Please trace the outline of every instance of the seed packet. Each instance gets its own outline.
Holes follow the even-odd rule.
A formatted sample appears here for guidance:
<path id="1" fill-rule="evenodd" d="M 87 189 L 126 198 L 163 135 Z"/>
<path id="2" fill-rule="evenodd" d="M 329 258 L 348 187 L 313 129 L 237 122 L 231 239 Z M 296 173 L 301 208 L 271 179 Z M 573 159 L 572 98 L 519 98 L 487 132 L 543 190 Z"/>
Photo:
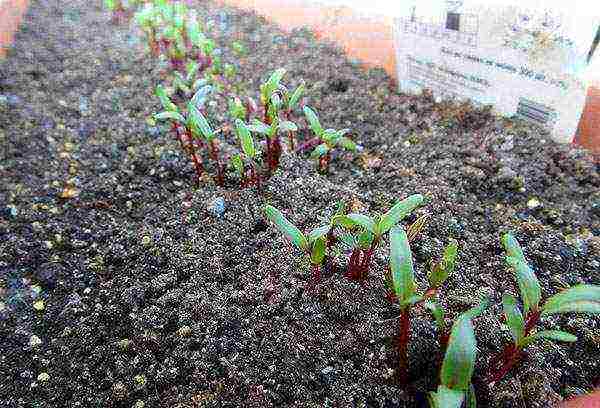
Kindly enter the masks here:
<path id="1" fill-rule="evenodd" d="M 401 91 L 418 93 L 425 89 L 430 89 L 437 98 L 469 99 L 480 105 L 491 105 L 496 113 L 507 116 L 516 116 L 546 129 L 554 140 L 566 143 L 571 142 L 575 134 L 585 102 L 588 84 L 586 78 L 589 63 L 598 51 L 593 45 L 600 26 L 600 2 L 596 10 L 587 2 L 575 0 L 559 5 L 554 2 L 535 0 L 464 0 L 460 1 L 420 0 L 403 2 L 401 16 L 395 19 L 394 29 L 398 78 Z"/>

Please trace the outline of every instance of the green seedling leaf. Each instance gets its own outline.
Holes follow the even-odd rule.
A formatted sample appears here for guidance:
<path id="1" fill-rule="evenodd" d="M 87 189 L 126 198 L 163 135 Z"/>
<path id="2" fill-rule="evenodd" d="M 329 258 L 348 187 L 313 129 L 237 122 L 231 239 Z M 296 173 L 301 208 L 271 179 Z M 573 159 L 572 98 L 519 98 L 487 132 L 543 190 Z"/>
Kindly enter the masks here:
<path id="1" fill-rule="evenodd" d="M 467 391 L 465 399 L 465 408 L 476 408 L 477 406 L 477 401 L 474 386 L 471 384 L 468 391 Z"/>
<path id="2" fill-rule="evenodd" d="M 178 110 L 177 106 L 171 101 L 167 94 L 165 88 L 160 85 L 158 85 L 155 90 L 155 93 L 161 102 L 162 105 L 165 110 L 170 111 L 177 112 Z"/>
<path id="3" fill-rule="evenodd" d="M 331 221 L 332 225 L 338 225 L 348 229 L 352 228 L 357 225 L 353 220 L 345 215 L 342 214 L 338 214 L 333 217 Z"/>
<path id="4" fill-rule="evenodd" d="M 314 242 L 318 239 L 325 236 L 329 232 L 330 228 L 329 224 L 324 226 L 318 227 L 314 229 L 309 233 L 307 238 L 309 242 Z"/>
<path id="5" fill-rule="evenodd" d="M 324 237 L 321 237 L 315 240 L 311 251 L 311 263 L 314 265 L 318 265 L 322 264 L 326 254 L 326 241 Z"/>
<path id="6" fill-rule="evenodd" d="M 402 227 L 396 226 L 390 232 L 390 269 L 394 288 L 394 292 L 400 303 L 409 299 L 414 295 L 415 291 L 414 273 L 412 255 L 406 233 Z"/>
<path id="7" fill-rule="evenodd" d="M 324 142 L 333 147 L 336 143 L 337 139 L 337 131 L 334 129 L 325 129 L 319 137 L 320 137 Z"/>
<path id="8" fill-rule="evenodd" d="M 458 252 L 458 244 L 456 240 L 450 239 L 449 243 L 445 249 L 443 257 L 444 270 L 445 269 L 449 275 L 453 273 L 455 268 L 455 264 Z"/>
<path id="9" fill-rule="evenodd" d="M 325 155 L 330 150 L 328 146 L 325 144 L 320 144 L 315 148 L 311 154 L 311 158 L 316 159 L 321 157 Z"/>
<path id="10" fill-rule="evenodd" d="M 244 166 L 243 161 L 240 154 L 236 154 L 231 157 L 230 161 L 233 167 L 241 177 L 244 173 Z"/>
<path id="11" fill-rule="evenodd" d="M 179 122 L 183 124 L 187 123 L 186 122 L 185 119 L 182 115 L 177 112 L 173 111 L 164 111 L 154 115 L 155 120 L 170 120 Z"/>
<path id="12" fill-rule="evenodd" d="M 400 221 L 410 214 L 415 209 L 422 204 L 424 199 L 422 195 L 418 194 L 410 196 L 394 205 L 388 212 L 383 215 L 377 226 L 375 233 L 380 236 L 387 232 Z"/>
<path id="13" fill-rule="evenodd" d="M 337 140 L 337 144 L 341 147 L 345 149 L 353 152 L 357 151 L 358 147 L 356 143 L 347 137 L 341 137 Z"/>
<path id="14" fill-rule="evenodd" d="M 525 334 L 525 324 L 523 316 L 520 311 L 517 305 L 517 302 L 514 296 L 507 294 L 505 294 L 502 299 L 504 313 L 506 317 L 506 321 L 509 328 L 515 344 L 519 344 L 522 340 Z"/>
<path id="15" fill-rule="evenodd" d="M 523 300 L 524 312 L 526 315 L 531 310 L 537 310 L 541 297 L 541 288 L 537 278 L 527 263 L 522 250 L 518 242 L 511 233 L 506 233 L 502 238 L 502 243 L 507 254 L 506 260 L 514 269 L 522 300 Z"/>
<path id="16" fill-rule="evenodd" d="M 267 217 L 295 246 L 304 251 L 308 251 L 308 241 L 302 232 L 295 226 L 278 210 L 274 206 L 266 205 L 264 210 Z"/>
<path id="17" fill-rule="evenodd" d="M 191 103 L 196 107 L 200 107 L 204 105 L 208 96 L 214 88 L 210 85 L 205 85 L 198 89 L 191 99 Z"/>
<path id="18" fill-rule="evenodd" d="M 458 317 L 453 325 L 441 370 L 441 385 L 453 390 L 465 392 L 469 389 L 474 368 L 476 355 L 476 342 L 473 328 L 470 316 L 463 314 Z"/>
<path id="19" fill-rule="evenodd" d="M 547 330 L 549 331 L 541 331 L 533 335 L 528 336 L 524 338 L 518 343 L 518 346 L 521 350 L 538 339 L 545 339 L 564 342 L 573 342 L 577 341 L 577 337 L 569 333 L 561 331 Z"/>
<path id="20" fill-rule="evenodd" d="M 490 302 L 488 297 L 481 299 L 479 303 L 475 306 L 464 312 L 463 315 L 467 316 L 472 319 L 479 317 L 485 310 L 489 305 Z"/>
<path id="21" fill-rule="evenodd" d="M 186 68 L 187 76 L 186 78 L 188 83 L 191 83 L 194 79 L 198 71 L 199 67 L 198 63 L 192 61 L 187 64 Z"/>
<path id="22" fill-rule="evenodd" d="M 375 221 L 370 217 L 363 214 L 352 213 L 345 216 L 345 218 L 349 219 L 356 225 L 360 226 L 367 231 L 375 235 Z"/>
<path id="23" fill-rule="evenodd" d="M 374 235 L 369 231 L 365 230 L 359 234 L 357 238 L 357 243 L 359 247 L 365 249 L 369 248 L 372 244 L 374 239 Z"/>
<path id="24" fill-rule="evenodd" d="M 188 106 L 188 110 L 190 117 L 192 125 L 197 128 L 205 139 L 209 141 L 213 139 L 215 135 L 210 125 L 204 115 L 193 106 L 191 101 Z"/>
<path id="25" fill-rule="evenodd" d="M 235 123 L 236 123 L 236 128 L 243 152 L 249 157 L 253 159 L 256 154 L 256 150 L 254 145 L 254 141 L 249 130 L 245 124 L 241 120 L 237 119 Z"/>
<path id="26" fill-rule="evenodd" d="M 254 119 L 251 125 L 248 125 L 247 128 L 252 132 L 261 134 L 266 135 L 270 134 L 271 130 L 270 126 L 257 119 Z"/>
<path id="27" fill-rule="evenodd" d="M 443 309 L 437 302 L 433 301 L 424 301 L 424 307 L 430 311 L 436 322 L 437 328 L 440 333 L 444 332 L 445 328 L 445 324 L 444 317 L 445 314 Z"/>
<path id="28" fill-rule="evenodd" d="M 356 237 L 352 234 L 348 233 L 344 233 L 339 237 L 340 239 L 341 244 L 351 249 L 356 247 L 358 244 Z"/>
<path id="29" fill-rule="evenodd" d="M 316 114 L 310 107 L 306 106 L 305 106 L 303 110 L 305 116 L 311 128 L 315 134 L 319 137 L 323 136 L 324 131 Z"/>
<path id="30" fill-rule="evenodd" d="M 543 306 L 542 311 L 543 316 L 552 314 L 576 312 L 577 313 L 583 313 L 600 314 L 600 286 L 592 285 L 577 285 L 553 296 L 549 298 Z"/>
<path id="31" fill-rule="evenodd" d="M 304 90 L 305 89 L 304 84 L 300 84 L 295 90 L 290 97 L 288 104 L 288 109 L 290 109 L 291 110 L 295 108 L 303 94 Z"/>
<path id="32" fill-rule="evenodd" d="M 440 385 L 437 390 L 437 392 L 431 392 L 429 395 L 429 402 L 431 408 L 461 408 L 466 395 L 463 391 L 453 390 L 446 387 L 442 385 Z"/>
<path id="33" fill-rule="evenodd" d="M 451 239 L 445 250 L 441 261 L 433 265 L 428 276 L 429 283 L 431 288 L 439 288 L 447 279 L 454 270 L 456 257 L 458 252 L 458 245 L 455 240 Z"/>
<path id="34" fill-rule="evenodd" d="M 345 215 L 346 213 L 346 204 L 343 200 L 339 200 L 336 204 L 336 209 L 335 214 L 336 216 L 341 215 Z"/>
<path id="35" fill-rule="evenodd" d="M 270 98 L 271 106 L 274 110 L 273 114 L 278 111 L 282 103 L 280 96 L 276 93 L 273 93 Z"/>
<path id="36" fill-rule="evenodd" d="M 269 95 L 278 88 L 281 81 L 286 72 L 285 68 L 280 68 L 273 72 L 273 73 L 270 77 L 266 83 L 267 87 L 270 91 Z"/>
<path id="37" fill-rule="evenodd" d="M 246 51 L 245 47 L 242 43 L 238 41 L 235 41 L 231 44 L 233 52 L 239 57 L 245 55 Z"/>
<path id="38" fill-rule="evenodd" d="M 298 128 L 296 124 L 290 121 L 283 121 L 279 124 L 279 128 L 281 131 L 288 132 L 294 132 L 298 130 Z"/>

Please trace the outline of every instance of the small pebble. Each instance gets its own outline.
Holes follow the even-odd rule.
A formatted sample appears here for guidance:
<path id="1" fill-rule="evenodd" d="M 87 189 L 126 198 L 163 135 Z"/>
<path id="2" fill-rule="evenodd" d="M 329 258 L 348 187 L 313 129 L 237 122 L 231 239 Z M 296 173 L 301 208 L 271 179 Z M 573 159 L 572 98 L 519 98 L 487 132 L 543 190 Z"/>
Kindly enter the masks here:
<path id="1" fill-rule="evenodd" d="M 40 382 L 45 382 L 49 381 L 50 377 L 48 373 L 44 372 L 43 372 L 38 375 L 37 380 Z"/>
<path id="2" fill-rule="evenodd" d="M 33 335 L 30 337 L 29 344 L 31 347 L 36 347 L 42 344 L 42 343 L 41 339 L 37 336 L 35 335 Z"/>
<path id="3" fill-rule="evenodd" d="M 33 308 L 38 311 L 43 311 L 45 308 L 45 304 L 43 300 L 38 300 L 33 303 Z"/>
<path id="4" fill-rule="evenodd" d="M 219 197 L 210 202 L 207 208 L 210 213 L 214 216 L 218 218 L 222 217 L 225 211 L 225 202 L 223 198 Z"/>
<path id="5" fill-rule="evenodd" d="M 528 208 L 533 209 L 537 208 L 541 206 L 541 202 L 536 198 L 530 198 L 532 199 L 528 200 L 527 205 Z"/>

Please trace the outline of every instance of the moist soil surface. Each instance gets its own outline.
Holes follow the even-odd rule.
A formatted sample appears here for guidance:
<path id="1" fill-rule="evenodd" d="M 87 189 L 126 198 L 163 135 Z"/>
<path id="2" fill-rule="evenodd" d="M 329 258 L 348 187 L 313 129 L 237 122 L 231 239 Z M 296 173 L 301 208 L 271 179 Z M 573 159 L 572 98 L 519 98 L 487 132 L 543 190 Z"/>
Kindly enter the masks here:
<path id="1" fill-rule="evenodd" d="M 428 215 L 426 227 L 412 245 L 419 290 L 424 290 L 430 260 L 437 260 L 450 237 L 460 242 L 459 263 L 439 296 L 451 319 L 487 295 L 493 305 L 474 322 L 479 352 L 474 379 L 481 407 L 551 407 L 562 399 L 592 390 L 600 378 L 600 319 L 578 314 L 543 319 L 541 328 L 568 330 L 580 339 L 572 344 L 541 342 L 531 345 L 521 366 L 491 388 L 485 381 L 489 361 L 511 338 L 501 319 L 501 295 L 518 292 L 511 271 L 505 266 L 499 235 L 513 230 L 541 283 L 544 297 L 581 282 L 600 284 L 600 175 L 590 155 L 571 146 L 554 144 L 544 131 L 519 121 L 499 118 L 470 106 L 435 102 L 431 97 L 399 95 L 381 70 L 366 70 L 330 44 L 317 40 L 307 29 L 286 33 L 252 13 L 196 2 L 201 18 L 214 21 L 213 35 L 223 44 L 238 38 L 248 46 L 249 54 L 238 63 L 242 79 L 252 91 L 277 67 L 287 68 L 285 80 L 292 88 L 304 80 L 308 90 L 303 102 L 316 109 L 326 127 L 352 128 L 352 136 L 364 146 L 362 154 L 334 154 L 328 175 L 318 174 L 308 155 L 284 152 L 280 169 L 258 189 L 240 187 L 232 172 L 223 188 L 206 179 L 196 189 L 192 165 L 167 129 L 146 121 L 160 106 L 152 91 L 162 76 L 160 65 L 147 54 L 136 30 L 127 24 L 114 26 L 98 1 L 33 0 L 8 58 L 0 64 L 0 407 L 270 407 L 425 407 L 425 393 L 435 389 L 440 355 L 435 326 L 425 309 L 414 309 L 410 345 L 410 384 L 403 387 L 396 380 L 397 357 L 393 348 L 399 308 L 386 299 L 383 278 L 388 258 L 388 244 L 380 245 L 367 281 L 351 282 L 342 275 L 349 257 L 341 252 L 335 259 L 338 269 L 327 271 L 312 291 L 306 290 L 311 274 L 299 254 L 263 217 L 262 208 L 267 202 L 279 208 L 304 231 L 319 225 L 341 199 L 356 211 L 384 212 L 397 200 L 419 192 L 428 202 L 402 223 L 407 226 L 421 215 Z M 298 118 L 300 141 L 309 137 L 304 120 Z M 216 109 L 212 119 L 217 123 L 225 116 Z"/>

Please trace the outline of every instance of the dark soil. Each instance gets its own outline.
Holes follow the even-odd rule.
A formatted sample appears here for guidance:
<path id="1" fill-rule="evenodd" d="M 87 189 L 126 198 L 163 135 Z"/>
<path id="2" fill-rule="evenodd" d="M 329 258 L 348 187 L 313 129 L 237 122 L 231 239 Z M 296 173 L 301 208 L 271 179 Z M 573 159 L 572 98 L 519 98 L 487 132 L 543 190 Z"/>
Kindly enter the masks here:
<path id="1" fill-rule="evenodd" d="M 348 200 L 357 210 L 384 211 L 396 200 L 418 192 L 426 195 L 429 202 L 407 221 L 429 214 L 428 225 L 413 247 L 419 284 L 423 290 L 429 261 L 437 258 L 450 236 L 460 242 L 460 264 L 441 294 L 451 317 L 475 304 L 481 296 L 489 295 L 495 304 L 475 322 L 479 352 L 475 378 L 481 407 L 549 407 L 562 398 L 590 391 L 600 378 L 600 319 L 576 314 L 543 320 L 543 327 L 570 331 L 579 337 L 577 344 L 538 343 L 529 347 L 525 363 L 489 391 L 484 381 L 488 360 L 510 340 L 507 327 L 500 322 L 502 293 L 517 293 L 513 277 L 504 263 L 498 234 L 511 229 L 521 242 L 547 296 L 578 282 L 600 284 L 600 176 L 591 156 L 571 146 L 555 145 L 541 130 L 469 107 L 435 103 L 431 98 L 395 94 L 387 76 L 378 70 L 365 71 L 329 44 L 316 41 L 306 29 L 287 34 L 253 14 L 201 3 L 200 14 L 215 21 L 221 41 L 239 38 L 249 46 L 250 55 L 241 62 L 242 76 L 254 90 L 274 68 L 285 67 L 291 87 L 305 79 L 309 93 L 304 102 L 317 109 L 326 127 L 350 127 L 366 149 L 361 156 L 342 154 L 333 159 L 330 174 L 322 177 L 305 157 L 285 153 L 281 169 L 266 183 L 264 192 L 237 189 L 233 180 L 223 189 L 208 181 L 193 189 L 193 168 L 170 134 L 145 122 L 160 107 L 152 92 L 160 77 L 160 67 L 143 53 L 139 38 L 126 26 L 114 27 L 96 1 L 32 0 L 32 4 L 9 57 L 0 66 L 0 407 L 199 407 L 203 406 L 392 407 L 426 407 L 425 393 L 435 388 L 439 355 L 435 325 L 424 310 L 415 311 L 410 349 L 411 385 L 404 388 L 393 381 L 397 362 L 392 341 L 397 325 L 398 308 L 386 301 L 382 277 L 387 263 L 387 245 L 380 246 L 370 278 L 363 285 L 347 281 L 340 272 L 328 273 L 312 295 L 305 290 L 310 274 L 294 249 L 264 220 L 260 210 L 266 202 L 279 207 L 304 230 L 319 225 L 320 218 L 331 214 L 338 199 Z M 336 259 L 341 271 L 348 257 Z"/>

